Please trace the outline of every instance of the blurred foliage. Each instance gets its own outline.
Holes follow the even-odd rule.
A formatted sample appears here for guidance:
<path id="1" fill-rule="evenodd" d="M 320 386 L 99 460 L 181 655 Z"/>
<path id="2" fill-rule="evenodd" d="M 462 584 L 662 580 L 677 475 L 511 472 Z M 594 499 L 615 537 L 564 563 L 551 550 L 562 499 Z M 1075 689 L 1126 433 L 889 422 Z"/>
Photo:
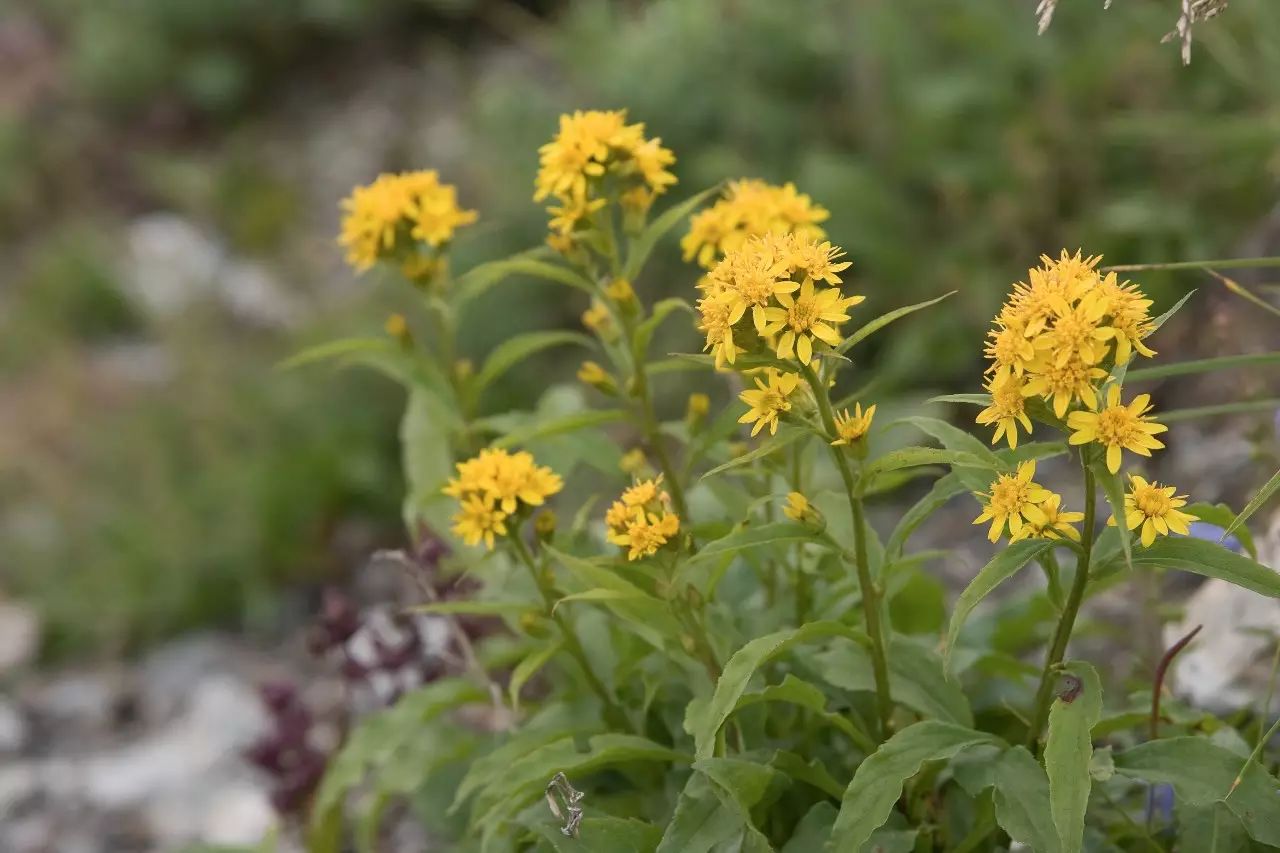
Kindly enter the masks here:
<path id="1" fill-rule="evenodd" d="M 1008 284 L 1042 252 L 1080 245 L 1118 262 L 1228 256 L 1275 203 L 1280 164 L 1280 24 L 1269 0 L 1234 0 L 1228 13 L 1199 28 L 1191 67 L 1157 39 L 1172 19 L 1171 3 L 1063 4 L 1050 32 L 1037 38 L 1031 8 L 993 0 L 940 4 L 924 0 L 660 0 L 648 3 L 492 2 L 488 0 L 21 0 L 7 5 L 43 28 L 23 71 L 0 86 L 8 97 L 0 113 L 0 226 L 11 271 L 0 291 L 0 400 L 24 414 L 0 431 L 0 443 L 21 454 L 0 472 L 0 555 L 6 592 L 37 596 L 48 610 L 57 647 L 133 642 L 241 612 L 277 580 L 335 559 L 318 551 L 325 524 L 354 512 L 394 526 L 401 485 L 395 472 L 395 392 L 363 382 L 277 375 L 267 367 L 296 344 L 292 335 L 247 335 L 221 322 L 158 330 L 121 291 L 119 221 L 146 209 L 173 209 L 206 224 L 238 252 L 280 256 L 329 242 L 308 209 L 315 199 L 264 155 L 263 135 L 279 148 L 276 94 L 287 85 L 316 101 L 348 97 L 334 73 L 376 80 L 380 66 L 399 73 L 447 53 L 466 81 L 452 97 L 462 120 L 464 162 L 448 164 L 483 217 L 475 235 L 456 247 L 458 268 L 539 242 L 546 223 L 530 201 L 536 156 L 563 108 L 625 106 L 679 155 L 677 199 L 732 174 L 792 180 L 832 211 L 832 239 L 849 250 L 858 287 L 876 312 L 960 288 L 947 310 L 922 315 L 909 335 L 881 338 L 867 351 L 891 384 L 949 384 L 977 369 L 974 342 Z M 489 292 L 473 308 L 466 349 L 480 355 L 515 329 L 561 324 L 586 307 L 545 285 Z M 169 352 L 171 373 L 163 382 L 105 403 L 92 393 L 94 354 L 122 344 L 158 343 Z M 522 365 L 489 394 L 486 412 L 529 406 L 545 383 L 541 363 Z M 686 296 L 693 276 L 670 244 L 657 253 L 652 281 Z M 386 167 L 443 165 L 421 137 L 405 136 Z M 654 349 L 687 349 L 693 335 L 674 325 Z M 1171 280 L 1151 273 L 1142 281 L 1162 302 Z M 41 435 L 37 401 L 61 416 Z M 33 434 L 45 440 L 42 454 L 15 440 Z"/>

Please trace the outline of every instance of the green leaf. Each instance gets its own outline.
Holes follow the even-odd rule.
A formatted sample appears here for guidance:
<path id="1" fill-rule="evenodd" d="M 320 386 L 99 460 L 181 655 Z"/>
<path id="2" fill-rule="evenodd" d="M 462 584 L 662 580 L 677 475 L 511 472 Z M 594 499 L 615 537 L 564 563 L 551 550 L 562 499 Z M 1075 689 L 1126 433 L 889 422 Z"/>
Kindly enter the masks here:
<path id="1" fill-rule="evenodd" d="M 1264 412 L 1269 413 L 1280 409 L 1280 398 L 1268 398 L 1263 399 L 1165 411 L 1158 416 L 1161 423 L 1172 423 L 1226 415 L 1259 413 Z"/>
<path id="2" fill-rule="evenodd" d="M 594 296 L 597 290 L 593 283 L 574 270 L 556 263 L 540 260 L 535 255 L 546 253 L 540 249 L 510 258 L 481 264 L 459 277 L 454 288 L 455 305 L 459 308 L 497 284 L 512 276 L 525 276 L 567 285 Z"/>
<path id="3" fill-rule="evenodd" d="M 886 544 L 886 560 L 892 561 L 901 555 L 907 539 L 927 518 L 953 498 L 968 491 L 967 484 L 959 477 L 958 469 L 935 481 L 929 492 L 902 514 Z"/>
<path id="4" fill-rule="evenodd" d="M 1133 559 L 1134 565 L 1150 565 L 1177 569 L 1227 581 L 1237 586 L 1274 598 L 1280 598 L 1280 573 L 1215 543 L 1188 537 L 1159 537 L 1151 546 L 1135 552 Z"/>
<path id="5" fill-rule="evenodd" d="M 278 364 L 277 370 L 290 370 L 326 361 L 336 361 L 341 368 L 356 365 L 372 368 L 409 389 L 419 388 L 429 390 L 443 401 L 450 401 L 454 393 L 433 362 L 405 349 L 398 343 L 386 338 L 349 338 L 324 343 L 304 350 Z M 452 406 L 448 412 L 448 422 L 457 423 L 458 419 Z"/>
<path id="6" fill-rule="evenodd" d="M 764 798 L 770 787 L 780 780 L 780 773 L 770 766 L 751 761 L 735 758 L 708 758 L 693 762 L 692 768 L 697 772 L 702 773 L 730 795 L 735 804 L 745 816 Z"/>
<path id="7" fill-rule="evenodd" d="M 704 480 L 727 471 L 751 464 L 757 460 L 772 454 L 810 434 L 802 429 L 784 427 L 778 434 L 765 440 L 757 447 L 707 471 L 700 479 Z"/>
<path id="8" fill-rule="evenodd" d="M 511 674 L 508 690 L 509 697 L 513 710 L 518 712 L 520 692 L 525 684 L 563 648 L 561 640 L 537 647 L 518 663 Z"/>
<path id="9" fill-rule="evenodd" d="M 400 425 L 402 464 L 406 485 L 403 513 L 406 525 L 412 529 L 424 519 L 434 528 L 443 530 L 448 528 L 451 512 L 448 500 L 440 493 L 454 469 L 446 411 L 449 407 L 437 397 L 424 389 L 415 389 L 409 395 Z"/>
<path id="10" fill-rule="evenodd" d="M 1118 474 L 1113 474 L 1107 469 L 1105 461 L 1100 458 L 1089 464 L 1098 483 L 1101 487 L 1114 517 L 1120 521 L 1126 518 L 1124 497 L 1125 491 Z M 1131 536 L 1117 525 L 1118 538 L 1126 567 L 1132 570 L 1133 560 Z"/>
<path id="11" fill-rule="evenodd" d="M 961 628 L 971 612 L 988 594 L 1030 562 L 1052 547 L 1054 543 L 1050 540 L 1029 539 L 1010 544 L 982 568 L 957 599 L 948 630 L 944 646 L 944 666 L 949 668 L 951 655 Z"/>
<path id="12" fill-rule="evenodd" d="M 673 228 L 686 219 L 710 195 L 721 190 L 718 183 L 667 209 L 650 223 L 640 235 L 630 242 L 623 274 L 629 280 L 635 280 L 660 239 Z"/>
<path id="13" fill-rule="evenodd" d="M 709 853 L 718 845 L 728 841 L 742 830 L 742 820 L 734 810 L 726 807 L 715 793 L 713 784 L 704 774 L 694 773 L 689 778 L 677 801 L 673 816 L 657 848 L 656 853 Z"/>
<path id="14" fill-rule="evenodd" d="M 1277 471 L 1248 503 L 1227 527 L 1222 537 L 1224 539 L 1238 528 L 1242 531 L 1241 539 L 1243 543 L 1246 530 L 1240 526 L 1280 490 L 1280 470 Z M 1251 542 L 1248 542 L 1249 550 L 1256 555 Z"/>
<path id="15" fill-rule="evenodd" d="M 652 853 L 662 836 L 658 827 L 640 820 L 606 817 L 584 817 L 579 826 L 578 838 L 570 838 L 564 835 L 558 823 L 539 823 L 535 828 L 539 835 L 548 842 L 556 853 Z M 553 820 L 548 812 L 547 821 Z"/>
<path id="16" fill-rule="evenodd" d="M 1276 793 L 1279 782 L 1255 762 L 1243 760 L 1233 752 L 1204 738 L 1190 736 L 1166 738 L 1139 745 L 1115 754 L 1116 773 L 1155 784 L 1164 783 L 1172 785 L 1178 800 L 1190 806 L 1206 806 L 1220 802 L 1241 821 L 1251 838 L 1263 844 L 1280 846 L 1280 797 Z M 1243 769 L 1240 784 L 1232 791 L 1232 784 Z"/>
<path id="17" fill-rule="evenodd" d="M 865 484 L 879 474 L 900 469 L 923 465 L 945 464 L 959 467 L 983 469 L 987 466 L 981 458 L 969 452 L 925 447 L 906 447 L 891 451 L 875 459 L 863 467 L 862 480 Z M 984 488 L 989 484 L 983 483 Z"/>
<path id="18" fill-rule="evenodd" d="M 844 794 L 831 838 L 826 847 L 827 853 L 842 853 L 859 850 L 877 828 L 886 822 L 907 780 L 916 775 L 927 761 L 950 759 L 964 749 L 982 744 L 1002 744 L 997 737 L 957 725 L 935 720 L 925 720 L 901 730 L 887 741 L 872 755 L 860 764 Z"/>
<path id="19" fill-rule="evenodd" d="M 930 403 L 956 403 L 986 407 L 991 405 L 992 400 L 990 394 L 978 393 L 971 393 L 967 394 L 954 394 L 938 395 L 930 398 L 925 402 Z"/>
<path id="20" fill-rule="evenodd" d="M 514 733 L 502 744 L 473 762 L 458 787 L 448 813 L 455 814 L 474 793 L 485 788 L 503 775 L 514 761 L 548 744 L 572 737 L 575 731 L 558 728 L 524 728 Z"/>
<path id="21" fill-rule="evenodd" d="M 1179 840 L 1181 849 L 1203 853 L 1233 853 L 1250 849 L 1248 834 L 1241 822 L 1224 803 L 1218 802 L 1208 806 L 1191 806 L 1178 803 L 1176 811 L 1180 827 Z"/>
<path id="22" fill-rule="evenodd" d="M 823 792 L 834 799 L 838 799 L 842 796 L 843 788 L 818 758 L 813 758 L 807 762 L 797 754 L 785 751 L 777 751 L 771 762 L 772 766 L 796 781 L 804 782 Z M 833 821 L 836 809 L 831 808 Z"/>
<path id="23" fill-rule="evenodd" d="M 921 416 L 900 418 L 892 424 L 904 423 L 913 426 L 934 438 L 946 448 L 950 450 L 967 452 L 980 459 L 983 467 L 995 471 L 1004 469 L 1008 467 L 981 439 L 941 419 Z M 982 488 L 986 486 L 984 481 Z"/>
<path id="24" fill-rule="evenodd" d="M 696 317 L 697 311 L 685 300 L 678 297 L 671 297 L 662 300 L 654 305 L 651 316 L 637 326 L 633 341 L 633 353 L 637 362 L 645 361 L 650 343 L 656 330 L 667 317 L 677 310 L 683 310 Z"/>
<path id="25" fill-rule="evenodd" d="M 541 421 L 513 430 L 492 444 L 496 447 L 507 448 L 527 444 L 535 440 L 571 433 L 592 427 L 624 421 L 631 417 L 631 413 L 623 409 L 607 409 L 576 412 L 565 416 Z"/>
<path id="26" fill-rule="evenodd" d="M 922 571 L 912 571 L 897 591 L 888 596 L 887 605 L 891 624 L 896 631 L 905 634 L 921 634 L 936 635 L 946 622 L 946 602 L 947 592 L 944 584 L 937 578 Z M 887 574 L 901 570 L 901 565 L 890 563 L 891 570 Z"/>
<path id="27" fill-rule="evenodd" d="M 1217 357 L 1185 361 L 1128 371 L 1127 382 L 1145 381 L 1177 376 L 1213 372 L 1227 369 L 1280 362 L 1280 352 L 1266 352 Z"/>
<path id="28" fill-rule="evenodd" d="M 1199 519 L 1222 528 L 1224 532 L 1218 541 L 1222 542 L 1230 533 L 1235 532 L 1245 550 L 1252 558 L 1257 559 L 1256 547 L 1248 528 L 1237 525 L 1237 515 L 1230 507 L 1223 503 L 1216 504 L 1200 503 L 1195 503 L 1182 508 L 1182 511 Z"/>
<path id="29" fill-rule="evenodd" d="M 722 556 L 771 544 L 798 541 L 809 541 L 820 542 L 815 536 L 813 528 L 799 523 L 786 521 L 770 523 L 738 529 L 721 538 L 706 543 L 690 561 L 701 563 Z"/>
<path id="30" fill-rule="evenodd" d="M 1016 746 L 1004 751 L 996 762 L 994 778 L 995 782 L 995 806 L 997 822 L 1013 840 L 1027 845 L 1036 853 L 1058 853 L 1060 841 L 1052 817 L 1048 779 L 1044 770 L 1025 747 Z"/>
<path id="31" fill-rule="evenodd" d="M 812 622 L 795 629 L 779 631 L 753 640 L 738 650 L 725 665 L 710 701 L 694 723 L 695 756 L 699 759 L 712 757 L 716 735 L 733 711 L 756 670 L 795 645 L 841 635 L 860 643 L 868 642 L 863 632 L 835 622 Z"/>
<path id="32" fill-rule="evenodd" d="M 940 659 L 935 653 L 915 641 L 895 636 L 890 642 L 888 653 L 890 692 L 894 701 L 925 716 L 967 727 L 974 725 L 968 701 L 959 685 L 945 677 Z M 815 669 L 829 684 L 842 689 L 861 692 L 874 692 L 875 685 L 870 656 L 864 648 L 840 644 L 813 655 Z"/>
<path id="33" fill-rule="evenodd" d="M 1090 763 L 1093 751 L 1090 732 L 1101 716 L 1102 705 L 1101 686 L 1096 671 L 1087 663 L 1071 662 L 1064 669 L 1080 682 L 1080 689 L 1059 694 L 1054 700 L 1049 713 L 1048 730 L 1044 754 L 1052 816 L 1058 835 L 1062 853 L 1079 853 L 1083 843 L 1085 815 L 1091 786 Z"/>
<path id="34" fill-rule="evenodd" d="M 477 398 L 490 385 L 514 366 L 540 351 L 557 346 L 573 344 L 590 348 L 594 346 L 594 340 L 584 334 L 561 330 L 526 332 L 509 338 L 494 348 L 475 377 L 471 386 L 472 392 Z"/>
<path id="35" fill-rule="evenodd" d="M 601 769 L 639 762 L 686 763 L 688 756 L 642 737 L 624 734 L 607 733 L 589 738 L 585 751 L 579 749 L 576 738 L 571 737 L 549 743 L 512 761 L 503 774 L 495 778 L 477 795 L 472 825 L 499 824 L 506 818 L 542 796 L 547 783 L 557 772 L 563 772 L 571 779 L 585 776 Z"/>
<path id="36" fill-rule="evenodd" d="M 837 809 L 830 803 L 824 801 L 816 804 L 807 812 L 796 827 L 791 837 L 779 853 L 812 853 L 821 849 L 828 837 L 837 815 Z"/>
<path id="37" fill-rule="evenodd" d="M 828 711 L 826 695 L 818 687 L 788 672 L 780 684 L 771 685 L 757 692 L 743 694 L 733 709 L 735 713 L 745 707 L 766 702 L 784 702 L 811 709 L 824 721 L 845 733 L 860 748 L 868 752 L 874 751 L 875 745 L 866 733 L 857 728 L 845 715 Z"/>
<path id="38" fill-rule="evenodd" d="M 839 353 L 844 353 L 879 330 L 899 319 L 917 311 L 941 302 L 958 291 L 951 291 L 936 298 L 893 310 L 872 320 L 857 330 L 840 344 L 835 350 Z"/>
<path id="39" fill-rule="evenodd" d="M 665 648 L 664 638 L 676 638 L 682 633 L 666 602 L 650 595 L 621 576 L 615 565 L 602 566 L 582 558 L 570 555 L 547 545 L 543 548 L 558 564 L 564 568 L 581 584 L 587 588 L 584 592 L 598 589 L 618 593 L 617 597 L 596 598 L 612 612 L 635 628 L 638 635 L 657 648 Z"/>

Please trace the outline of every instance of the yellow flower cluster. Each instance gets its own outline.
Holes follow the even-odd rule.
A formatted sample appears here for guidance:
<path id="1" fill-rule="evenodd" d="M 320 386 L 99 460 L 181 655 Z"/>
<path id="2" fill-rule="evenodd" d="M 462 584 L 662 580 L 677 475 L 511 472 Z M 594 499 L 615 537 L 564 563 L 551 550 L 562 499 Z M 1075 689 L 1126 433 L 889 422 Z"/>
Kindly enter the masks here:
<path id="1" fill-rule="evenodd" d="M 600 185 L 608 176 L 617 182 L 616 190 L 625 209 L 646 212 L 654 199 L 677 180 L 668 168 L 675 163 L 674 153 L 662 146 L 659 138 L 646 139 L 643 123 L 627 124 L 626 110 L 610 111 L 591 110 L 562 115 L 556 137 L 539 149 L 540 167 L 535 182 L 535 202 L 554 197 L 557 204 L 550 207 L 553 244 L 563 248 L 572 244 L 573 236 L 591 215 L 608 204 Z"/>
<path id="2" fill-rule="evenodd" d="M 755 336 L 755 341 L 771 348 L 779 359 L 796 359 L 803 364 L 810 363 L 817 345 L 837 346 L 842 340 L 838 326 L 849 319 L 847 309 L 863 301 L 866 297 L 842 295 L 840 272 L 851 265 L 839 260 L 844 251 L 830 243 L 798 234 L 768 234 L 749 239 L 719 262 L 698 286 L 705 294 L 698 302 L 700 329 L 706 336 L 705 349 L 712 351 L 718 367 L 734 363 L 738 354 L 749 350 L 738 346 L 741 335 Z"/>
<path id="3" fill-rule="evenodd" d="M 1019 425 L 1030 435 L 1031 423 L 1024 408 L 1026 397 L 1042 397 L 1060 419 L 1077 402 L 1097 409 L 1099 385 L 1113 365 L 1126 363 L 1134 352 L 1150 357 L 1155 353 L 1142 342 L 1154 329 L 1148 310 L 1152 304 L 1136 285 L 1118 281 L 1114 272 L 1104 275 L 1096 269 L 1101 256 L 1085 257 L 1063 251 L 1057 260 L 1042 255 L 1040 267 L 1029 271 L 1028 282 L 1016 284 L 989 331 L 985 354 L 989 362 L 986 385 L 993 402 L 977 416 L 978 424 L 995 425 L 994 444 L 1004 437 L 1012 448 L 1017 446 Z"/>
<path id="4" fill-rule="evenodd" d="M 561 490 L 564 482 L 550 468 L 536 464 L 533 456 L 527 452 L 510 453 L 502 449 L 485 449 L 472 459 L 457 464 L 457 477 L 449 481 L 443 492 L 459 501 L 459 512 L 453 516 L 453 530 L 467 545 L 475 545 L 483 541 L 488 549 L 493 549 L 495 535 L 507 535 L 506 519 L 524 508 L 542 505 L 547 498 Z"/>
<path id="5" fill-rule="evenodd" d="M 987 536 L 991 542 L 997 541 L 1007 526 L 1011 543 L 1031 537 L 1055 539 L 1064 537 L 1079 540 L 1079 532 L 1071 525 L 1084 519 L 1083 513 L 1062 511 L 1061 497 L 1033 481 L 1036 466 L 1033 460 L 1019 465 L 1015 474 L 1001 474 L 991 485 L 988 493 L 978 493 L 983 505 L 983 511 L 973 524 L 992 523 Z"/>
<path id="6" fill-rule="evenodd" d="M 860 403 L 857 403 L 852 417 L 847 409 L 842 413 L 835 415 L 835 423 L 837 438 L 830 443 L 835 446 L 844 445 L 853 445 L 865 437 L 870 429 L 877 405 L 872 405 L 864 412 Z"/>
<path id="7" fill-rule="evenodd" d="M 370 184 L 358 187 L 342 202 L 343 216 L 339 241 L 347 250 L 347 260 L 357 271 L 364 272 L 381 259 L 393 257 L 401 261 L 410 276 L 434 269 L 438 250 L 451 240 L 458 227 L 476 222 L 477 212 L 459 207 L 454 186 L 440 182 L 436 170 L 424 170 L 394 174 L 382 174 Z M 423 256 L 414 251 L 416 242 L 426 244 L 434 253 Z"/>
<path id="8" fill-rule="evenodd" d="M 661 488 L 662 476 L 655 479 L 639 481 L 623 492 L 619 499 L 612 504 L 605 517 L 610 542 L 627 549 L 627 559 L 632 561 L 651 556 L 675 537 L 679 530 L 680 522 L 678 515 L 670 510 L 671 500 L 667 492 Z"/>
<path id="9" fill-rule="evenodd" d="M 778 187 L 757 179 L 742 179 L 730 182 L 723 198 L 691 218 L 689 232 L 682 238 L 681 245 L 685 261 L 696 260 L 699 266 L 709 270 L 724 256 L 742 246 L 749 238 L 769 234 L 793 233 L 809 239 L 820 240 L 827 236 L 819 224 L 829 218 L 829 211 L 813 202 L 807 194 L 799 193 L 792 182 Z"/>

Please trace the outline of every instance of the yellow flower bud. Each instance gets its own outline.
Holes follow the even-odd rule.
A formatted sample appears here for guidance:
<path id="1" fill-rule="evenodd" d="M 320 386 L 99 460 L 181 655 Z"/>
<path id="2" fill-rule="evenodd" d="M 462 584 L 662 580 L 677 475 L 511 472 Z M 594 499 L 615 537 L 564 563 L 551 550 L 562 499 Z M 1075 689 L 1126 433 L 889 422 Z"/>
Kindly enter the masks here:
<path id="1" fill-rule="evenodd" d="M 557 526 L 557 517 L 553 510 L 548 509 L 541 512 L 536 516 L 534 524 L 535 531 L 541 541 L 548 541 L 554 536 Z"/>
<path id="2" fill-rule="evenodd" d="M 474 365 L 470 359 L 463 358 L 456 361 L 454 365 L 455 374 L 460 379 L 464 380 L 470 377 L 474 371 Z"/>
<path id="3" fill-rule="evenodd" d="M 630 282 L 623 278 L 616 278 L 605 287 L 605 294 L 625 310 L 634 307 L 636 300 L 635 292 Z"/>
<path id="4" fill-rule="evenodd" d="M 707 417 L 710 407 L 710 400 L 707 394 L 701 393 L 694 393 L 689 396 L 686 411 L 686 422 L 691 430 L 696 429 Z"/>
<path id="5" fill-rule="evenodd" d="M 387 335 L 403 345 L 407 346 L 412 344 L 412 333 L 404 316 L 398 313 L 393 313 L 387 317 L 384 325 L 384 329 Z"/>
<path id="6" fill-rule="evenodd" d="M 620 467 L 622 471 L 634 477 L 642 473 L 647 466 L 647 460 L 644 451 L 639 448 L 634 448 L 624 454 L 620 462 Z"/>
<path id="7" fill-rule="evenodd" d="M 584 361 L 580 367 L 577 374 L 580 381 L 608 395 L 616 394 L 617 386 L 612 376 L 597 363 L 593 361 Z"/>

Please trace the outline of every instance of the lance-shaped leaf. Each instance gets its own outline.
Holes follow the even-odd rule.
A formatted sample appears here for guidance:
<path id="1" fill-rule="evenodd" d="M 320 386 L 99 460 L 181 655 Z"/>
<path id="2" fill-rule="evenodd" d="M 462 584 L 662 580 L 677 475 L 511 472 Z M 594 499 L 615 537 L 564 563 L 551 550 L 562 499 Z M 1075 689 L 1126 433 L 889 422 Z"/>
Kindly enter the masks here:
<path id="1" fill-rule="evenodd" d="M 1226 581 L 1240 587 L 1274 598 L 1280 598 L 1280 573 L 1245 556 L 1236 553 L 1216 543 L 1189 537 L 1159 537 L 1151 546 L 1135 552 L 1133 558 L 1134 565 L 1149 565 L 1176 569 Z"/>
<path id="2" fill-rule="evenodd" d="M 580 333 L 561 330 L 531 332 L 516 335 L 504 341 L 492 350 L 472 382 L 471 391 L 477 398 L 490 385 L 517 364 L 540 351 L 553 347 L 573 344 L 590 348 L 594 346 L 593 339 Z"/>
<path id="3" fill-rule="evenodd" d="M 630 244 L 624 268 L 624 276 L 630 280 L 637 276 L 661 238 L 683 221 L 709 196 L 720 189 L 720 185 L 716 184 L 669 208 L 659 215 Z"/>
<path id="4" fill-rule="evenodd" d="M 843 853 L 860 850 L 873 833 L 887 821 L 906 781 L 917 774 L 927 761 L 951 759 L 963 749 L 983 744 L 1003 745 L 1002 741 L 992 735 L 942 721 L 926 720 L 902 729 L 882 745 L 875 753 L 860 764 L 844 794 L 838 815 L 826 850 L 830 853 Z"/>
<path id="5" fill-rule="evenodd" d="M 879 330 L 899 319 L 915 312 L 941 302 L 958 291 L 951 291 L 933 299 L 895 309 L 868 322 L 843 341 L 837 348 L 837 353 L 844 353 Z"/>
<path id="6" fill-rule="evenodd" d="M 825 621 L 808 623 L 798 628 L 776 632 L 753 640 L 735 652 L 725 665 L 710 701 L 694 722 L 695 755 L 699 759 L 712 757 L 716 735 L 733 711 L 755 672 L 764 664 L 782 654 L 796 644 L 840 636 L 862 643 L 868 642 L 866 635 L 861 631 L 836 622 Z"/>
<path id="7" fill-rule="evenodd" d="M 697 554 L 689 561 L 700 563 L 739 552 L 772 544 L 811 540 L 821 545 L 823 541 L 815 536 L 813 528 L 800 523 L 790 521 L 769 523 L 757 526 L 751 526 L 736 530 L 719 539 L 714 540 L 701 547 Z"/>
<path id="8" fill-rule="evenodd" d="M 1089 463 L 1096 480 L 1103 490 L 1106 500 L 1112 511 L 1112 516 L 1122 522 L 1126 517 L 1124 491 L 1119 475 L 1111 473 L 1102 458 Z M 1131 537 L 1123 527 L 1119 527 L 1119 540 L 1126 567 L 1132 567 L 1133 561 Z M 1099 512 L 1098 522 L 1105 523 Z"/>
<path id="9" fill-rule="evenodd" d="M 1045 771 L 1025 747 L 1017 746 L 1004 751 L 996 762 L 994 776 L 996 821 L 1013 840 L 1028 845 L 1034 853 L 1059 853 L 1059 838 L 1051 813 L 1049 782 Z"/>
<path id="10" fill-rule="evenodd" d="M 454 289 L 455 306 L 460 307 L 507 278 L 514 276 L 524 276 L 566 285 L 594 296 L 597 289 L 591 281 L 574 270 L 557 263 L 540 259 L 545 252 L 539 249 L 528 253 L 479 265 L 461 276 Z"/>
<path id="11" fill-rule="evenodd" d="M 765 439 L 758 447 L 746 453 L 736 456 L 732 459 L 707 471 L 700 479 L 705 479 L 751 464 L 757 460 L 768 456 L 784 448 L 809 435 L 807 431 L 799 428 L 783 427 L 778 434 Z"/>
<path id="12" fill-rule="evenodd" d="M 624 421 L 631 417 L 631 413 L 624 409 L 607 409 L 576 412 L 565 416 L 541 420 L 515 429 L 493 443 L 495 447 L 505 448 L 519 446 L 536 440 L 575 432 L 592 427 Z"/>
<path id="13" fill-rule="evenodd" d="M 996 588 L 1030 562 L 1052 547 L 1055 543 L 1046 539 L 1027 539 L 1009 545 L 982 568 L 961 594 L 957 600 L 948 629 L 944 650 L 944 664 L 949 667 L 951 655 L 960 631 L 972 610 Z"/>
<path id="14" fill-rule="evenodd" d="M 1044 758 L 1049 782 L 1050 806 L 1062 853 L 1080 853 L 1083 841 L 1085 815 L 1091 786 L 1090 763 L 1093 751 L 1090 732 L 1101 716 L 1102 705 L 1101 686 L 1096 671 L 1088 663 L 1072 662 L 1065 667 L 1064 681 L 1068 681 L 1054 700 L 1050 710 Z"/>
<path id="15" fill-rule="evenodd" d="M 1280 470 L 1277 471 L 1248 503 L 1227 527 L 1224 532 L 1222 538 L 1224 539 L 1239 528 L 1243 531 L 1242 524 L 1277 493 L 1280 489 Z"/>
<path id="16" fill-rule="evenodd" d="M 695 309 L 684 299 L 677 297 L 672 297 L 661 300 L 654 305 L 651 315 L 637 327 L 633 341 L 633 353 L 638 363 L 644 361 L 647 355 L 650 342 L 657 329 L 674 311 L 682 310 L 692 315 L 696 315 Z"/>
<path id="17" fill-rule="evenodd" d="M 901 555 L 907 539 L 927 518 L 953 498 L 968 491 L 968 486 L 959 476 L 957 472 L 953 471 L 934 482 L 929 492 L 902 514 L 886 544 L 886 560 L 892 561 Z"/>

